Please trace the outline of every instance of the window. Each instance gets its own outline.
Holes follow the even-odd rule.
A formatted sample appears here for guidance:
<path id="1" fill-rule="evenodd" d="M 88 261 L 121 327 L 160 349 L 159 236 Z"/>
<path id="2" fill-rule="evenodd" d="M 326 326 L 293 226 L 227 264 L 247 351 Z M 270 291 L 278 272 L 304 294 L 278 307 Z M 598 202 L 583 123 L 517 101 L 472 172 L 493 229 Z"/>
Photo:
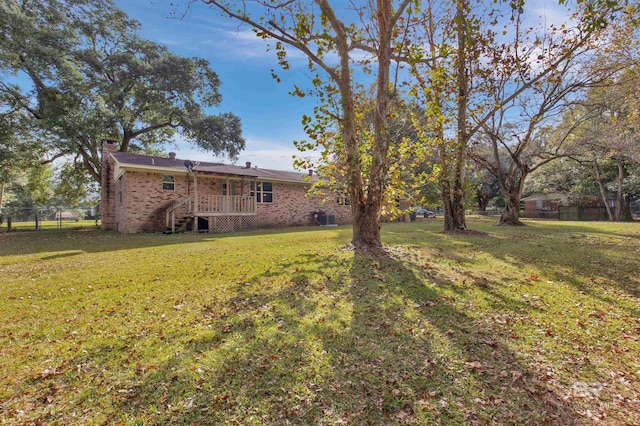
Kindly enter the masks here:
<path id="1" fill-rule="evenodd" d="M 222 183 L 222 195 L 225 196 L 228 194 L 228 189 L 230 188 L 229 196 L 230 195 L 235 195 L 235 190 L 236 188 L 233 182 L 228 186 L 227 183 Z"/>
<path id="2" fill-rule="evenodd" d="M 165 190 L 171 190 L 171 191 L 175 190 L 175 177 L 171 175 L 163 175 L 162 178 L 162 189 Z"/>
<path id="3" fill-rule="evenodd" d="M 251 182 L 250 188 L 251 190 L 251 196 L 255 196 L 258 203 L 273 203 L 273 186 L 271 182 L 256 181 L 258 182 Z"/>
<path id="4" fill-rule="evenodd" d="M 540 210 L 543 209 L 543 201 L 541 200 L 536 200 L 536 209 Z"/>
<path id="5" fill-rule="evenodd" d="M 338 205 L 342 205 L 346 206 L 350 205 L 349 199 L 347 195 L 341 194 L 343 195 L 337 195 L 336 197 L 336 201 Z"/>
<path id="6" fill-rule="evenodd" d="M 119 185 L 119 189 L 118 194 L 119 202 L 120 206 L 123 202 L 124 198 L 124 190 L 123 179 L 121 175 L 119 179 L 118 178 Z"/>

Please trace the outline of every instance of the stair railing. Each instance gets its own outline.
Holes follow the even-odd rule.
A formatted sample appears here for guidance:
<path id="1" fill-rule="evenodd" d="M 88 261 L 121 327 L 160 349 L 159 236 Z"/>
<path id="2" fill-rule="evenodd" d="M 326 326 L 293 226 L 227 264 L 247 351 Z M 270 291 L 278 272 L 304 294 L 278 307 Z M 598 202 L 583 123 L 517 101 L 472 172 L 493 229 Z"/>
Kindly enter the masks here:
<path id="1" fill-rule="evenodd" d="M 186 206 L 186 210 L 185 214 L 187 215 L 193 213 L 193 205 L 191 196 L 187 196 L 181 201 L 177 203 L 168 209 L 166 211 L 166 216 L 165 220 L 167 228 L 171 228 L 172 233 L 175 233 L 176 212 L 180 207 Z"/>

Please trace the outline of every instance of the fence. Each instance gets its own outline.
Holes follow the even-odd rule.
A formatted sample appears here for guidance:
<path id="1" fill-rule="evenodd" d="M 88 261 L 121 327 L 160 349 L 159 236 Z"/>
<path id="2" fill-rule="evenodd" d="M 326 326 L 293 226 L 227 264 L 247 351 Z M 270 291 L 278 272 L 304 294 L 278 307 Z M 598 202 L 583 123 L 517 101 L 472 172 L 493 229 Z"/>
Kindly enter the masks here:
<path id="1" fill-rule="evenodd" d="M 68 229 L 94 227 L 100 227 L 100 221 L 95 208 L 65 207 L 59 206 L 48 208 L 17 208 L 5 209 L 0 216 L 0 232 L 26 230 L 63 229 Z"/>
<path id="2" fill-rule="evenodd" d="M 502 210 L 496 209 L 490 209 L 486 210 L 477 210 L 470 213 L 475 214 L 479 216 L 500 216 L 502 212 Z"/>
<path id="3" fill-rule="evenodd" d="M 608 219 L 607 213 L 605 207 L 590 207 L 568 206 L 559 206 L 559 219 L 562 220 L 585 221 L 607 221 Z M 612 214 L 616 209 L 612 207 Z"/>
<path id="4" fill-rule="evenodd" d="M 540 210 L 536 211 L 527 211 L 521 216 L 524 217 L 528 218 L 545 219 L 559 219 L 559 212 L 557 211 L 549 211 Z M 568 220 L 573 220 L 571 219 L 565 219 Z"/>

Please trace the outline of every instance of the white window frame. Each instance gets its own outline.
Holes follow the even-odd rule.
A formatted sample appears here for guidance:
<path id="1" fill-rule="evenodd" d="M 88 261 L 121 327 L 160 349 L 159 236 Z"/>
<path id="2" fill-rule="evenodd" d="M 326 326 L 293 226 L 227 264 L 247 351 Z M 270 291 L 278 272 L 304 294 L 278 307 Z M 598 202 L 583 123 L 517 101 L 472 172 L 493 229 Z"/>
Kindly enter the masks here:
<path id="1" fill-rule="evenodd" d="M 163 175 L 162 178 L 162 188 L 163 190 L 174 191 L 175 189 L 175 176 L 173 175 Z"/>
<path id="2" fill-rule="evenodd" d="M 256 202 L 266 204 L 272 204 L 274 199 L 273 192 L 273 183 L 268 181 L 252 181 L 250 185 L 250 195 L 256 198 Z M 265 185 L 269 185 L 272 190 L 264 190 Z M 269 199 L 269 201 L 265 201 L 265 197 Z"/>
<path id="3" fill-rule="evenodd" d="M 336 196 L 336 204 L 338 205 L 349 206 L 350 204 L 349 198 L 347 195 L 343 194 L 339 194 L 337 195 Z"/>

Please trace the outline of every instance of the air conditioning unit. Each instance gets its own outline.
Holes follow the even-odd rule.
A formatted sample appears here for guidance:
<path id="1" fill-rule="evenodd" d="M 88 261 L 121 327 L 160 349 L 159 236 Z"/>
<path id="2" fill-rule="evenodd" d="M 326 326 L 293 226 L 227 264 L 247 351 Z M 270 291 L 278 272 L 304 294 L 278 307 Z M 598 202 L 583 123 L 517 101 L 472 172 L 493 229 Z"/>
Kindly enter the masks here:
<path id="1" fill-rule="evenodd" d="M 320 226 L 337 226 L 336 221 L 336 219 L 335 215 L 320 215 L 319 218 L 319 222 Z"/>

